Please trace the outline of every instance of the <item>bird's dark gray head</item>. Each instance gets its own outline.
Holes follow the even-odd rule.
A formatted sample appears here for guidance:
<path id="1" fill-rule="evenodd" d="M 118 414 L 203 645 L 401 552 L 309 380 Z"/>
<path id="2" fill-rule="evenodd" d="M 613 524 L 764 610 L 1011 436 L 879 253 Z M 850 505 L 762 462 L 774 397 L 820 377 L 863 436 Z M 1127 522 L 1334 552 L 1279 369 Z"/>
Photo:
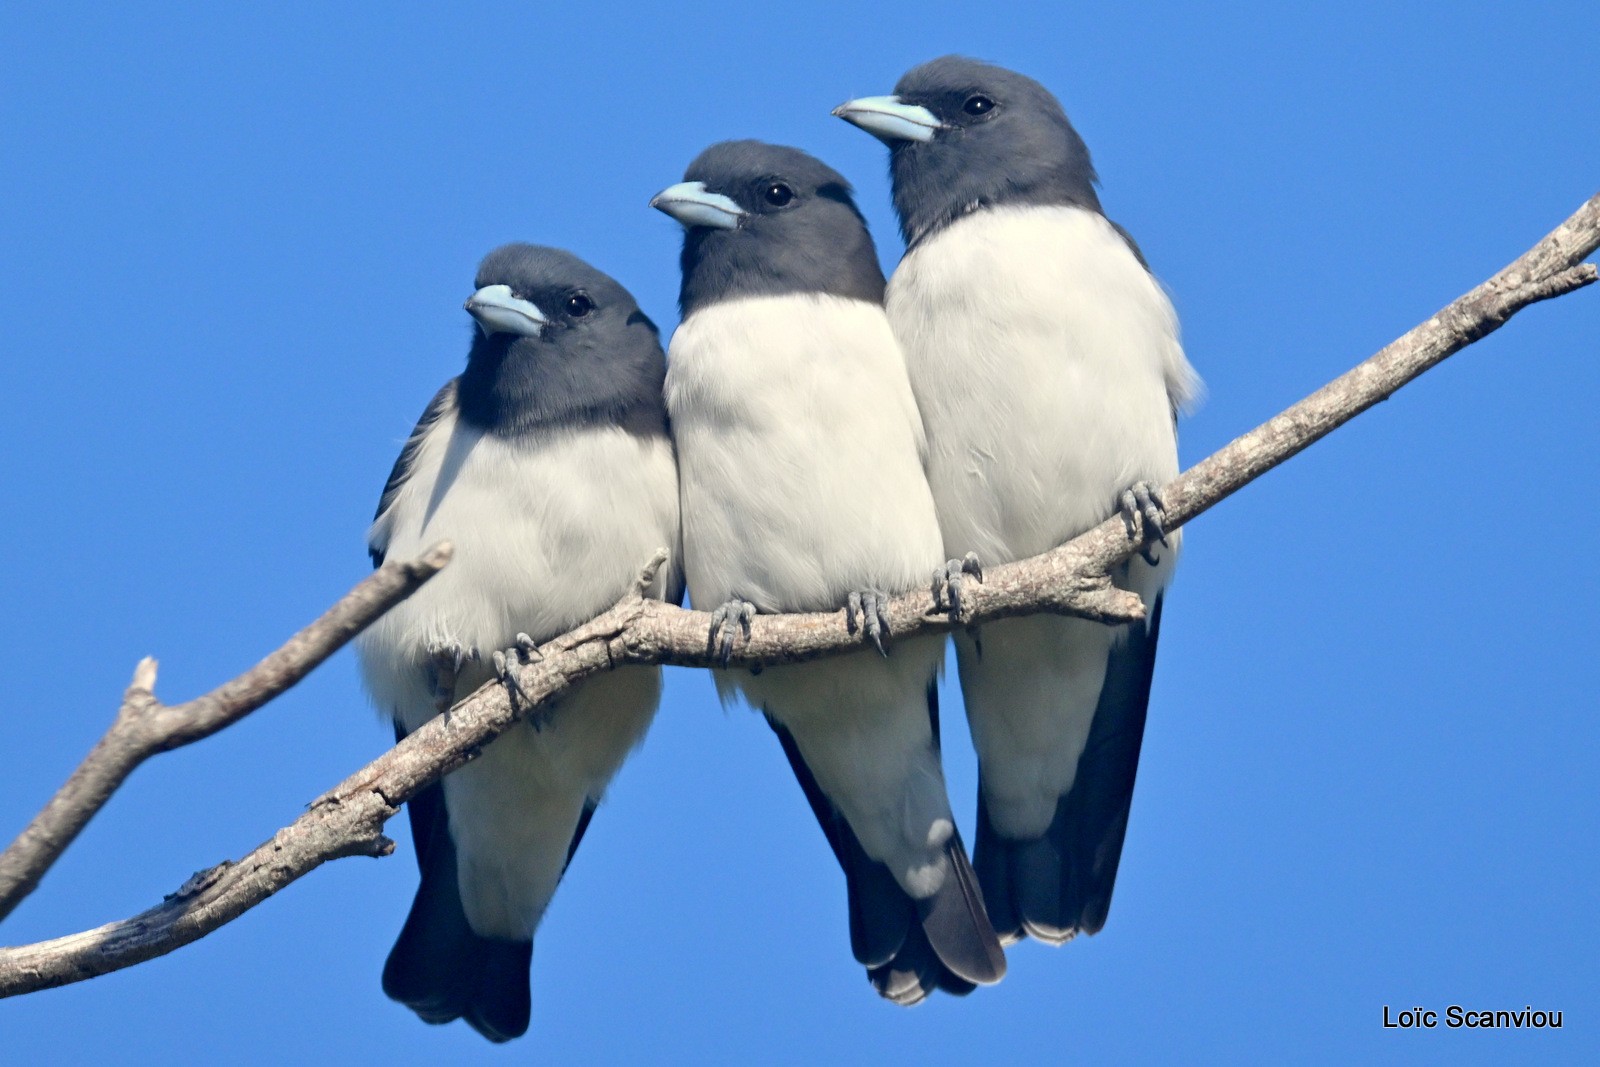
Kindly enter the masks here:
<path id="1" fill-rule="evenodd" d="M 519 243 L 506 245 L 488 254 L 478 269 L 475 292 L 465 307 L 479 324 L 459 386 L 459 407 L 463 421 L 502 437 L 582 425 L 619 424 L 641 433 L 658 432 L 664 425 L 662 394 L 664 360 L 657 329 L 620 283 L 561 249 Z"/>
<path id="2" fill-rule="evenodd" d="M 743 297 L 819 293 L 881 304 L 886 285 L 866 223 L 856 206 L 848 182 L 835 171 L 802 150 L 750 140 L 721 142 L 703 151 L 686 170 L 684 182 L 662 191 L 650 203 L 685 225 L 680 306 L 683 316 L 716 302 Z"/>
<path id="3" fill-rule="evenodd" d="M 1002 205 L 1073 205 L 1100 212 L 1095 173 L 1086 146 L 1068 119 L 1057 99 L 1037 81 L 1004 68 L 958 56 L 945 56 L 912 68 L 897 83 L 893 96 L 864 98 L 841 105 L 833 113 L 888 143 L 894 201 L 907 245 L 911 246 L 964 215 L 984 207 Z"/>

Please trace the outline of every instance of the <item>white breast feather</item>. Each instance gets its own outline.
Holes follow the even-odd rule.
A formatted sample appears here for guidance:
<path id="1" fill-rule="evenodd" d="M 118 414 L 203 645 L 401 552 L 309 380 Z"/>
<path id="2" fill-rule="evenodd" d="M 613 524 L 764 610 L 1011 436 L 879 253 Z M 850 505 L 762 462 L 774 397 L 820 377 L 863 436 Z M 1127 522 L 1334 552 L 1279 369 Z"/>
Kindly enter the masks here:
<path id="1" fill-rule="evenodd" d="M 922 585 L 942 558 L 933 503 L 921 464 L 925 440 L 900 353 L 881 309 L 863 302 L 813 294 L 728 301 L 694 312 L 671 339 L 665 394 L 678 446 L 684 510 L 685 568 L 691 599 L 707 609 L 738 595 L 766 612 L 835 610 L 852 590 L 876 588 L 894 592 Z"/>
<path id="2" fill-rule="evenodd" d="M 1110 516 L 1119 493 L 1137 479 L 1161 485 L 1178 473 L 1172 412 L 1194 400 L 1200 385 L 1179 344 L 1175 316 L 1166 295 L 1103 216 L 1077 208 L 1032 207 L 984 210 L 956 223 L 907 255 L 890 282 L 886 309 L 905 354 L 918 404 L 929 432 L 930 476 L 950 557 L 974 550 L 985 560 L 1011 560 L 1043 552 Z"/>

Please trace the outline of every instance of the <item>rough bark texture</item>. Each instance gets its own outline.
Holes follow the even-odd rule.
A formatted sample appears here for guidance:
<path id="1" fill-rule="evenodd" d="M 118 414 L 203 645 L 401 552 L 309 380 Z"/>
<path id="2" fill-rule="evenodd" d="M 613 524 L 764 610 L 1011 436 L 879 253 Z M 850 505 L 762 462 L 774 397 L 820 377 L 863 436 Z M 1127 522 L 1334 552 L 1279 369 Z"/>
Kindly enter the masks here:
<path id="1" fill-rule="evenodd" d="M 394 847 L 380 832 L 406 799 L 473 757 L 510 725 L 592 675 L 626 664 L 710 665 L 709 615 L 644 600 L 637 591 L 597 618 L 541 647 L 541 658 L 520 668 L 520 681 L 533 706 L 514 708 L 502 686 L 487 685 L 316 800 L 307 812 L 241 860 L 200 872 L 159 906 L 127 920 L 55 940 L 0 950 L 0 997 L 76 982 L 164 954 L 215 929 L 330 859 L 351 855 L 384 855 Z M 1346 374 L 1193 467 L 1161 490 L 1170 529 L 1180 526 L 1458 351 L 1496 329 L 1522 308 L 1595 282 L 1596 267 L 1580 263 L 1600 245 L 1600 196 L 1594 197 L 1527 254 Z M 281 692 L 442 565 L 437 549 L 422 561 L 396 566 L 414 582 L 374 611 L 346 616 L 337 636 L 310 637 L 338 608 L 243 678 L 192 704 L 163 710 L 149 693 L 155 666 L 142 664 L 116 724 L 60 794 L 0 860 L 0 909 L 20 899 L 135 765 L 154 753 L 214 732 Z M 1028 560 L 990 568 L 982 584 L 966 581 L 959 621 L 942 611 L 929 590 L 895 596 L 887 609 L 891 631 L 898 638 L 1039 611 L 1075 615 L 1111 623 L 1141 617 L 1140 601 L 1110 584 L 1109 571 L 1140 547 L 1136 533 L 1117 517 L 1058 548 Z M 864 650 L 841 612 L 757 617 L 730 657 L 733 667 L 781 663 Z M 123 725 L 192 708 L 164 730 Z M 662 553 L 646 570 L 637 589 L 665 557 Z M 112 740 L 120 729 L 135 740 Z"/>

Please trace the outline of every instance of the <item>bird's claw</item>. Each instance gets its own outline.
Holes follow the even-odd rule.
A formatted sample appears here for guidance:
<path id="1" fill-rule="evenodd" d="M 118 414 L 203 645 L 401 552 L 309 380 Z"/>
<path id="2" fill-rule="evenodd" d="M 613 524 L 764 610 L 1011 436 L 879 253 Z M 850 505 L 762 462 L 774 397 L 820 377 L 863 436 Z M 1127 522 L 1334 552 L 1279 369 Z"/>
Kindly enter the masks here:
<path id="1" fill-rule="evenodd" d="M 1119 508 L 1130 540 L 1140 541 L 1139 553 L 1146 563 L 1155 566 L 1160 562 L 1151 549 L 1154 544 L 1170 547 L 1165 528 L 1166 515 L 1164 503 L 1154 488 L 1142 481 L 1135 483 L 1120 495 Z"/>
<path id="2" fill-rule="evenodd" d="M 964 578 L 969 575 L 981 584 L 984 580 L 984 573 L 976 552 L 968 552 L 962 559 L 949 559 L 942 567 L 934 568 L 931 589 L 935 610 L 945 610 L 953 620 L 960 620 L 964 611 L 963 594 Z"/>
<path id="3" fill-rule="evenodd" d="M 845 607 L 847 631 L 855 635 L 860 630 L 866 640 L 870 640 L 881 656 L 887 656 L 885 641 L 890 635 L 890 625 L 887 613 L 889 597 L 884 593 L 874 590 L 864 590 L 850 593 Z"/>
<path id="4" fill-rule="evenodd" d="M 520 632 L 515 635 L 514 646 L 525 662 L 539 662 L 544 658 L 539 650 L 538 643 L 526 633 Z"/>
<path id="5" fill-rule="evenodd" d="M 725 669 L 731 658 L 737 634 L 741 632 L 747 642 L 751 635 L 751 620 L 755 612 L 754 604 L 735 598 L 713 610 L 707 638 L 707 652 Z"/>
<path id="6" fill-rule="evenodd" d="M 481 656 L 476 648 L 469 649 L 455 641 L 440 641 L 428 645 L 426 669 L 427 681 L 437 712 L 444 713 L 454 704 L 455 689 L 462 668 L 465 664 L 478 662 Z"/>

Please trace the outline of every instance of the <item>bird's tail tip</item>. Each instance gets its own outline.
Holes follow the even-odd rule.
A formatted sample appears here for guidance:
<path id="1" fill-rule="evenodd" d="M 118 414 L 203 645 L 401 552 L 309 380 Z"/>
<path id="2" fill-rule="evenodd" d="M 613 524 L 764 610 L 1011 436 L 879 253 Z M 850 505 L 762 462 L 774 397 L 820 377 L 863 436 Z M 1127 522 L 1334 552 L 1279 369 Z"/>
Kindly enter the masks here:
<path id="1" fill-rule="evenodd" d="M 933 951 L 954 976 L 972 985 L 992 985 L 1002 980 L 1008 970 L 1004 950 L 988 914 L 978 878 L 957 834 L 947 843 L 945 852 L 949 865 L 949 875 L 934 896 L 918 903 L 921 924 Z"/>
<path id="2" fill-rule="evenodd" d="M 381 977 L 384 994 L 411 1009 L 426 1023 L 439 1026 L 461 1018 L 489 1041 L 500 1044 L 525 1034 L 531 1019 L 530 970 L 533 942 L 485 938 L 472 931 L 459 911 L 459 902 L 425 898 L 425 891 L 434 888 L 425 883 L 387 960 Z M 428 898 L 446 896 L 429 893 Z"/>

